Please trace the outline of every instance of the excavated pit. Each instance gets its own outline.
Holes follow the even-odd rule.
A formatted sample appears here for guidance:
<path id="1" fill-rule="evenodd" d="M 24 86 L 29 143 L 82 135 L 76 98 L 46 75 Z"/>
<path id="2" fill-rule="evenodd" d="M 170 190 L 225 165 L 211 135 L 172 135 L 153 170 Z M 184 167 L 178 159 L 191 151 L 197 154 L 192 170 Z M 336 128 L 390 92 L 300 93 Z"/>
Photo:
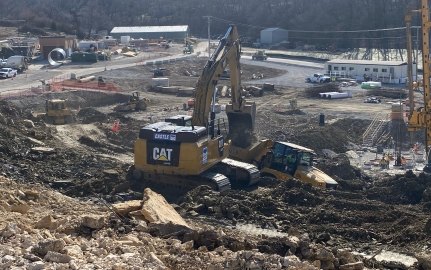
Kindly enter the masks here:
<path id="1" fill-rule="evenodd" d="M 341 187 L 336 191 L 319 190 L 295 181 L 281 182 L 265 179 L 258 185 L 247 190 L 216 193 L 204 187 L 200 187 L 177 199 L 179 211 L 190 219 L 223 227 L 235 228 L 254 227 L 278 234 L 308 233 L 311 241 L 332 248 L 349 248 L 361 252 L 385 248 L 414 253 L 430 247 L 431 178 L 426 175 L 416 176 L 410 173 L 399 176 L 373 177 L 352 166 L 343 152 L 361 143 L 361 135 L 370 123 L 370 119 L 328 113 L 327 124 L 319 127 L 317 111 L 310 112 L 311 105 L 306 104 L 290 113 L 282 113 L 256 98 L 259 107 L 256 120 L 257 136 L 292 142 L 314 149 L 318 154 L 317 166 L 336 179 Z M 0 163 L 3 175 L 22 183 L 39 183 L 52 187 L 69 196 L 89 198 L 104 198 L 108 203 L 142 196 L 130 190 L 126 177 L 129 166 L 133 164 L 133 144 L 141 126 L 174 114 L 187 113 L 180 109 L 186 98 L 147 92 L 143 90 L 141 94 L 151 100 L 146 112 L 115 113 L 111 110 L 115 105 L 128 99 L 128 94 L 81 91 L 64 92 L 36 97 L 23 97 L 0 102 Z M 289 245 L 280 244 L 280 238 L 267 237 L 253 244 L 209 232 L 195 235 L 195 246 L 205 245 L 210 250 L 222 246 L 235 250 L 255 248 L 264 253 L 286 255 Z M 77 111 L 77 124 L 53 126 L 34 119 L 34 126 L 23 120 L 31 119 L 31 112 L 43 112 L 45 99 L 54 97 L 67 99 L 70 107 Z M 283 102 L 280 92 L 290 98 L 296 95 L 296 91 L 281 88 L 278 93 L 266 94 L 263 98 L 270 99 L 272 103 Z M 326 148 L 339 155 L 329 157 L 324 155 Z M 121 128 L 116 132 L 111 128 L 118 119 Z M 36 146 L 42 146 L 53 151 L 31 150 Z M 191 239 L 184 236 L 178 236 L 183 241 Z M 139 83 L 133 82 L 138 89 Z"/>

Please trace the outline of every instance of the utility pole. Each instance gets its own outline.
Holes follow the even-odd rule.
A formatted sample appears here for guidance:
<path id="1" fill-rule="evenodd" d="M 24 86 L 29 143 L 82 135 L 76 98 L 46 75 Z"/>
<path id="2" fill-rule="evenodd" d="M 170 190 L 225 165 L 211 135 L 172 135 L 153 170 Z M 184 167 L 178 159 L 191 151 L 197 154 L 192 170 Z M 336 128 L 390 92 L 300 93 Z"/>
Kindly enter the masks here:
<path id="1" fill-rule="evenodd" d="M 211 45 L 210 27 L 211 21 L 211 16 L 204 16 L 202 17 L 207 18 L 208 26 L 208 56 L 210 59 L 211 55 L 211 51 L 210 46 L 211 48 L 210 44 Z"/>

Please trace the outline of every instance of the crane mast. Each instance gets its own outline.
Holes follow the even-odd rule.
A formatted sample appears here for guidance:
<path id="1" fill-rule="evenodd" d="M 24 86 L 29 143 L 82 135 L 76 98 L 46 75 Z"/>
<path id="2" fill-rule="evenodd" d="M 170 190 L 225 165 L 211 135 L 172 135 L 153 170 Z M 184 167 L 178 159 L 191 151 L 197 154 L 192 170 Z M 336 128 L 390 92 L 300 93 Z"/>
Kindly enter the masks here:
<path id="1" fill-rule="evenodd" d="M 431 25 L 429 11 L 429 0 L 421 0 L 422 35 L 422 47 L 423 69 L 423 90 L 424 94 L 423 98 L 424 102 L 424 107 L 414 110 L 409 116 L 409 120 L 408 127 L 409 131 L 417 131 L 425 129 L 425 148 L 427 152 L 427 162 L 424 171 L 431 172 L 431 161 L 430 150 L 429 148 L 431 144 L 431 97 L 430 80 L 431 76 L 430 71 L 430 51 L 429 42 Z M 410 106 L 414 106 L 413 100 L 410 100 Z"/>

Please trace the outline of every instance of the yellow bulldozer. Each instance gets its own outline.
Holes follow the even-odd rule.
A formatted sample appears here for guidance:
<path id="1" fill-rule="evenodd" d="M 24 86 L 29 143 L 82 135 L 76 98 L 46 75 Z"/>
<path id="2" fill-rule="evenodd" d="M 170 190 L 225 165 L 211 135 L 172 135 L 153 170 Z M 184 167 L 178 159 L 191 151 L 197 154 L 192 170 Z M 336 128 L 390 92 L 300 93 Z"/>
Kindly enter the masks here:
<path id="1" fill-rule="evenodd" d="M 60 125 L 72 123 L 76 121 L 75 114 L 71 109 L 66 106 L 66 100 L 62 99 L 47 99 L 45 103 L 45 113 L 36 114 L 36 118 L 40 118 L 44 120 L 48 124 Z"/>
<path id="2" fill-rule="evenodd" d="M 260 170 L 262 176 L 271 177 L 280 180 L 286 180 L 295 178 L 303 182 L 308 183 L 315 187 L 331 189 L 336 189 L 339 185 L 333 178 L 314 166 L 314 161 L 316 154 L 313 150 L 302 146 L 287 142 L 274 141 L 266 139 L 257 142 L 246 148 L 231 146 L 230 153 L 231 158 L 255 164 Z"/>
<path id="3" fill-rule="evenodd" d="M 120 112 L 141 111 L 146 110 L 148 103 L 148 99 L 144 98 L 140 98 L 139 92 L 135 91 L 134 91 L 127 102 L 126 103 L 117 105 L 113 110 L 119 112 Z"/>

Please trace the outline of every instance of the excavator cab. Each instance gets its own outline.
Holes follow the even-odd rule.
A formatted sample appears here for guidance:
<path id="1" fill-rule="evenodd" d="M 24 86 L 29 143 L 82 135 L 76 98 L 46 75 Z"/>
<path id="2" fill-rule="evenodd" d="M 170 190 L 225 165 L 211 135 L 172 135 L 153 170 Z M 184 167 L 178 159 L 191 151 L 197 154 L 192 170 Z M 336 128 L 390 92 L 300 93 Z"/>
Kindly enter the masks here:
<path id="1" fill-rule="evenodd" d="M 171 117 L 165 118 L 165 122 L 167 122 L 172 123 L 178 126 L 185 126 L 189 127 L 192 126 L 192 117 L 188 115 L 176 115 Z"/>

